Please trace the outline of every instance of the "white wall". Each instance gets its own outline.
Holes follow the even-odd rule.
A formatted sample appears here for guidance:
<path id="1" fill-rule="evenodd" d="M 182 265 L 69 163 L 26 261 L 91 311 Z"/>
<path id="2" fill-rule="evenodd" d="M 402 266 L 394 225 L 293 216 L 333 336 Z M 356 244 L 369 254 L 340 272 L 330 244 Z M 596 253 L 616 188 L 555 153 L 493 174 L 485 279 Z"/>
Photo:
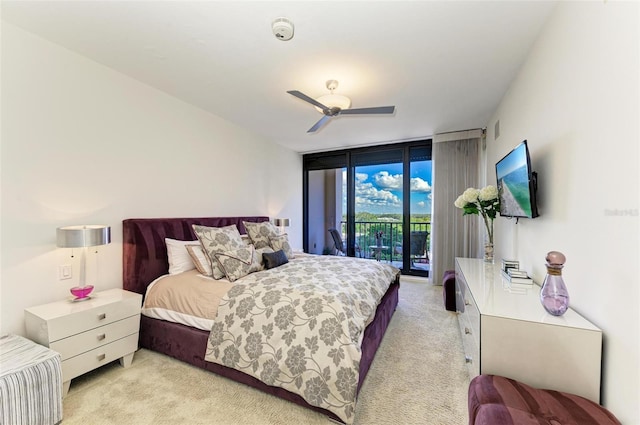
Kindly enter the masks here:
<path id="1" fill-rule="evenodd" d="M 24 308 L 65 298 L 78 277 L 78 261 L 70 259 L 69 250 L 55 248 L 55 229 L 60 226 L 78 224 L 109 224 L 112 229 L 112 244 L 98 248 L 99 274 L 96 278 L 95 254 L 89 262 L 88 279 L 100 290 L 122 286 L 122 219 L 137 217 L 261 215 L 290 218 L 292 226 L 287 229 L 294 249 L 302 246 L 302 162 L 299 154 L 262 139 L 219 118 L 4 22 L 2 26 L 2 80 L 1 231 L 0 332 L 24 333 Z M 57 281 L 57 269 L 59 264 L 74 264 L 74 279 Z"/>
<path id="2" fill-rule="evenodd" d="M 496 258 L 517 258 L 539 283 L 545 276 L 544 258 L 547 251 L 558 250 L 566 254 L 567 260 L 563 274 L 575 309 L 602 329 L 604 336 L 602 402 L 625 424 L 639 424 L 640 376 L 639 257 L 639 146 L 640 89 L 639 4 L 632 2 L 561 2 L 551 17 L 523 67 L 488 124 L 487 147 L 487 182 L 495 182 L 494 163 L 524 138 L 528 140 L 534 169 L 539 172 L 539 218 L 516 221 L 498 218 L 496 222 Z M 500 137 L 495 141 L 494 127 L 496 120 L 500 121 Z"/>

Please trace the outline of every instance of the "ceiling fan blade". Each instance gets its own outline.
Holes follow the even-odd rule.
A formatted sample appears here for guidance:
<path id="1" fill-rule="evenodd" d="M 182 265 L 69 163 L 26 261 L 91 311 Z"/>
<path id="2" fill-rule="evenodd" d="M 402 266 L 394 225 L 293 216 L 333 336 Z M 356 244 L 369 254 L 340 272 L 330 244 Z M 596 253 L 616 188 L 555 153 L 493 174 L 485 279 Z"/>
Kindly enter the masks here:
<path id="1" fill-rule="evenodd" d="M 351 109 L 344 109 L 340 111 L 340 115 L 344 115 L 367 114 L 392 114 L 395 110 L 395 106 L 384 106 L 382 107 L 359 108 Z"/>
<path id="2" fill-rule="evenodd" d="M 299 91 L 295 90 L 291 90 L 286 92 L 317 107 L 325 111 L 329 109 L 328 107 L 324 105 L 312 98 L 306 95 Z"/>
<path id="3" fill-rule="evenodd" d="M 326 115 L 325 115 L 312 127 L 307 131 L 307 133 L 311 133 L 315 132 L 328 122 L 331 117 Z"/>

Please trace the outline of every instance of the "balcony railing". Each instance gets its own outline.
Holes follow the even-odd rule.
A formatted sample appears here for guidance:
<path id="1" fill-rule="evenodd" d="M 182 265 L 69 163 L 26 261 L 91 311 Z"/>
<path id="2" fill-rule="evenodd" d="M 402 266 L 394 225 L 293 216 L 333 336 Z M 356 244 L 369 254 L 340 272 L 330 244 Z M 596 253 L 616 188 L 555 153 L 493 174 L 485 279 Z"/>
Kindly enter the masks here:
<path id="1" fill-rule="evenodd" d="M 382 261 L 395 261 L 402 262 L 403 242 L 403 231 L 401 222 L 383 222 L 355 221 L 355 230 L 356 256 L 367 258 L 376 258 Z M 429 258 L 428 253 L 430 249 L 431 222 L 410 222 L 411 242 L 414 247 L 410 247 L 412 262 L 428 262 Z M 342 220 L 341 225 L 342 238 L 346 241 L 346 222 Z M 381 232 L 382 236 L 381 247 L 378 247 L 378 242 L 376 239 L 376 232 Z M 421 237 L 425 238 L 424 233 L 421 235 L 416 232 L 426 232 L 426 240 L 422 241 L 414 240 L 412 238 Z"/>

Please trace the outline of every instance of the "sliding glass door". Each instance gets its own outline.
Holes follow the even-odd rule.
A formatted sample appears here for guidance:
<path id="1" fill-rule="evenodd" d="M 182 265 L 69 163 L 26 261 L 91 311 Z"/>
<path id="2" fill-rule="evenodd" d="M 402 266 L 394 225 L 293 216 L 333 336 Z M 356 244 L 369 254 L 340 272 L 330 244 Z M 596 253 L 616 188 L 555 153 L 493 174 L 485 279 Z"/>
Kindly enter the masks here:
<path id="1" fill-rule="evenodd" d="M 430 157 L 430 149 L 423 147 L 412 147 L 409 153 L 409 184 L 410 188 L 409 215 L 409 262 L 403 266 L 409 267 L 413 274 L 426 274 L 430 269 L 431 212 L 431 189 L 432 163 Z"/>
<path id="2" fill-rule="evenodd" d="M 401 149 L 395 148 L 390 150 L 367 152 L 361 152 L 353 155 L 351 163 L 354 168 L 354 183 L 355 193 L 353 214 L 355 241 L 364 257 L 379 261 L 392 262 L 401 267 L 402 259 L 402 247 L 403 203 L 404 194 L 403 185 L 403 155 Z"/>
<path id="3" fill-rule="evenodd" d="M 401 269 L 406 274 L 428 275 L 430 260 L 429 249 L 431 200 L 431 140 L 325 153 L 308 154 L 304 156 L 304 216 L 303 249 L 308 253 L 356 256 L 376 261 L 388 262 Z"/>

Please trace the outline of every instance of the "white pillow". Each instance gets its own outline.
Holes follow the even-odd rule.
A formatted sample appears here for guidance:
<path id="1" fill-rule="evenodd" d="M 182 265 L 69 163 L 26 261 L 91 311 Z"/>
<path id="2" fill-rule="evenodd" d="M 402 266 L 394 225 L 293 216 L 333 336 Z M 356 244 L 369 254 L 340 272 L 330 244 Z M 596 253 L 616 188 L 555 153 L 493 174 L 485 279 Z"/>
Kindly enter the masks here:
<path id="1" fill-rule="evenodd" d="M 202 247 L 199 243 L 196 245 L 186 245 L 186 248 L 196 268 L 203 275 L 210 277 L 212 276 L 212 269 L 208 255 L 204 252 Z"/>
<path id="2" fill-rule="evenodd" d="M 174 275 L 197 268 L 196 267 L 186 248 L 187 245 L 198 244 L 198 241 L 183 241 L 167 238 L 165 238 L 167 249 L 169 268 L 169 274 Z"/>

